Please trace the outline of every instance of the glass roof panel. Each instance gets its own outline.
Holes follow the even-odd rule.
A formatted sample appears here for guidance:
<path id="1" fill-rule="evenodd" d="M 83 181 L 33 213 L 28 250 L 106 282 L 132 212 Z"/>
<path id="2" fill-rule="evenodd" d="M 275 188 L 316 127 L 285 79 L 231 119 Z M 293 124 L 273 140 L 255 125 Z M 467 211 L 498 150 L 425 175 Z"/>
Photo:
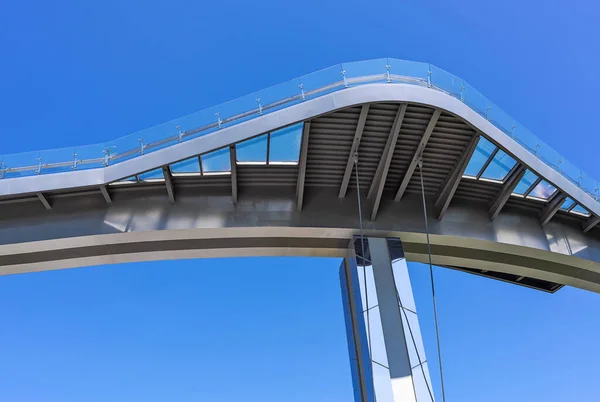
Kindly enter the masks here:
<path id="1" fill-rule="evenodd" d="M 581 215 L 588 216 L 590 215 L 589 211 L 580 205 L 579 204 L 575 206 L 570 212 Z"/>
<path id="2" fill-rule="evenodd" d="M 267 149 L 267 134 L 262 135 L 243 142 L 236 145 L 236 151 L 237 161 L 242 163 L 246 162 L 255 163 L 266 163 Z"/>
<path id="3" fill-rule="evenodd" d="M 496 180 L 503 181 L 507 175 L 515 165 L 516 161 L 502 150 L 499 150 L 493 158 L 491 162 L 482 175 L 483 178 Z"/>
<path id="4" fill-rule="evenodd" d="M 271 139 L 270 137 L 269 161 L 270 163 L 283 162 L 297 162 L 299 159 L 300 146 L 302 137 L 303 123 L 299 123 L 294 125 L 286 127 L 270 133 Z"/>
<path id="5" fill-rule="evenodd" d="M 570 198 L 567 197 L 565 201 L 563 203 L 560 208 L 562 210 L 568 210 L 573 204 L 574 202 L 575 201 Z"/>
<path id="6" fill-rule="evenodd" d="M 537 198 L 541 199 L 546 200 L 556 191 L 556 188 L 552 185 L 544 180 L 542 180 L 531 192 L 528 196 L 529 197 Z"/>
<path id="7" fill-rule="evenodd" d="M 164 176 L 163 173 L 162 168 L 158 168 L 153 170 L 142 173 L 138 175 L 140 181 L 153 181 L 164 180 Z"/>
<path id="8" fill-rule="evenodd" d="M 531 186 L 537 179 L 539 177 L 529 170 L 527 170 L 525 174 L 518 184 L 513 192 L 513 194 L 523 195 Z"/>
<path id="9" fill-rule="evenodd" d="M 230 155 L 229 150 L 227 147 L 202 155 L 201 154 L 202 165 L 203 173 L 226 172 L 231 171 Z"/>
<path id="10" fill-rule="evenodd" d="M 476 177 L 481 169 L 487 161 L 496 147 L 492 143 L 486 139 L 481 136 L 478 144 L 465 170 L 464 175 L 474 177 Z"/>
<path id="11" fill-rule="evenodd" d="M 174 174 L 183 173 L 200 173 L 200 166 L 199 161 L 197 157 L 193 157 L 170 165 L 171 172 Z"/>

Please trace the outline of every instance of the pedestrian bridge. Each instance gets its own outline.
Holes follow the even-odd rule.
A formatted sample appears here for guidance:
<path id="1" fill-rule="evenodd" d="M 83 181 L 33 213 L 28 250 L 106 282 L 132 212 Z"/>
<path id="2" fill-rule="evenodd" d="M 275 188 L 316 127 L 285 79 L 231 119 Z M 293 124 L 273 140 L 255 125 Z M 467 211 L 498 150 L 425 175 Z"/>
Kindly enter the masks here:
<path id="1" fill-rule="evenodd" d="M 304 256 L 346 256 L 351 239 L 360 232 L 358 189 L 365 236 L 400 238 L 408 261 L 428 261 L 421 187 L 421 179 L 426 200 L 433 263 L 552 292 L 566 284 L 600 293 L 600 207 L 596 183 L 462 80 L 429 64 L 383 59 L 336 66 L 109 143 L 0 157 L 0 275 L 122 262 L 205 257 L 283 255 Z"/>

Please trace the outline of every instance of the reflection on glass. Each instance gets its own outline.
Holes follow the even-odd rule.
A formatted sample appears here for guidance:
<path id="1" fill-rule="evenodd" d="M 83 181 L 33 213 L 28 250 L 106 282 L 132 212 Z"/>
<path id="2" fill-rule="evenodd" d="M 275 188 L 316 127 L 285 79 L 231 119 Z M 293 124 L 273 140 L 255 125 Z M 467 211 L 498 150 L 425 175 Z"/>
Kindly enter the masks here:
<path id="1" fill-rule="evenodd" d="M 230 154 L 229 150 L 227 147 L 212 152 L 207 154 L 201 155 L 202 167 L 204 175 L 210 174 L 227 173 L 231 171 Z"/>
<path id="2" fill-rule="evenodd" d="M 585 216 L 590 216 L 590 215 L 589 211 L 580 205 L 578 203 L 570 212 L 572 213 Z"/>
<path id="3" fill-rule="evenodd" d="M 556 191 L 556 188 L 552 185 L 544 180 L 542 180 L 530 193 L 528 196 L 529 197 L 546 200 Z"/>
<path id="4" fill-rule="evenodd" d="M 170 165 L 171 172 L 176 176 L 183 175 L 196 175 L 200 174 L 200 166 L 199 161 L 197 157 L 193 157 Z"/>
<path id="5" fill-rule="evenodd" d="M 499 150 L 494 157 L 482 175 L 483 178 L 494 180 L 503 181 L 511 170 L 515 165 L 516 161 L 502 150 Z"/>
<path id="6" fill-rule="evenodd" d="M 162 181 L 164 180 L 164 176 L 161 168 L 159 168 L 143 173 L 139 174 L 138 177 L 140 181 L 149 182 Z"/>
<path id="7" fill-rule="evenodd" d="M 478 144 L 465 171 L 464 175 L 471 177 L 476 177 L 487 161 L 496 147 L 491 142 L 484 138 L 480 137 Z"/>
<path id="8" fill-rule="evenodd" d="M 520 195 L 524 195 L 526 192 L 533 184 L 538 178 L 534 173 L 529 170 L 527 170 L 523 177 L 517 185 L 514 191 L 513 190 L 513 194 Z"/>
<path id="9" fill-rule="evenodd" d="M 299 123 L 270 133 L 269 162 L 271 164 L 281 162 L 298 162 L 303 128 L 303 123 Z"/>
<path id="10" fill-rule="evenodd" d="M 573 200 L 570 198 L 566 198 L 566 199 L 563 203 L 560 208 L 562 210 L 569 210 L 570 207 L 574 204 L 574 200 Z"/>
<path id="11" fill-rule="evenodd" d="M 267 134 L 265 134 L 243 142 L 236 145 L 236 151 L 237 161 L 241 163 L 260 164 L 266 164 L 267 150 Z"/>

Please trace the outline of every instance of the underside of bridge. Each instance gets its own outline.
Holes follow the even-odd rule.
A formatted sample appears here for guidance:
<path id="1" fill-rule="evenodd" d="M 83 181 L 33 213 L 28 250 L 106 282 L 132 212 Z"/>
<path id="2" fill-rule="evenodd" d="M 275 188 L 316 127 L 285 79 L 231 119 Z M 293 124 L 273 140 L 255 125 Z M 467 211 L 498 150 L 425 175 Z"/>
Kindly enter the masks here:
<path id="1" fill-rule="evenodd" d="M 543 176 L 469 121 L 439 107 L 415 102 L 387 102 L 357 104 L 314 115 L 280 129 L 246 133 L 242 141 L 234 141 L 155 166 L 151 169 L 104 183 L 77 185 L 40 191 L 6 193 L 0 197 L 0 261 L 4 274 L 46 269 L 32 265 L 52 260 L 61 261 L 94 256 L 94 252 L 50 257 L 23 257 L 31 251 L 48 251 L 56 247 L 42 243 L 97 236 L 177 229 L 192 229 L 205 230 L 229 228 L 333 228 L 346 230 L 343 235 L 323 235 L 334 243 L 322 245 L 283 240 L 277 247 L 289 249 L 347 249 L 347 242 L 358 231 L 357 170 L 365 229 L 371 233 L 403 234 L 408 258 L 424 262 L 423 240 L 416 241 L 411 251 L 410 233 L 423 234 L 424 226 L 421 198 L 421 177 L 426 198 L 431 232 L 434 236 L 434 262 L 452 268 L 553 292 L 567 284 L 596 291 L 600 290 L 599 233 L 595 215 L 549 178 Z M 490 243 L 483 248 L 499 243 L 516 247 L 509 251 L 497 249 L 495 257 L 466 258 L 471 251 L 468 246 L 451 258 L 444 258 L 442 248 L 449 237 Z M 531 249 L 547 254 L 534 263 L 514 261 L 522 257 L 526 260 Z M 122 247 L 121 251 L 105 251 L 98 254 L 131 254 L 149 250 Z M 221 247 L 189 244 L 170 251 L 202 247 L 216 249 Z M 242 242 L 236 247 L 264 249 L 266 244 L 249 245 Z M 150 248 L 158 251 L 167 241 L 162 238 Z M 266 237 L 285 239 L 285 234 L 275 231 Z M 552 268 L 552 263 L 570 267 L 568 272 Z M 304 237 L 321 238 L 312 232 Z M 261 233 L 256 232 L 248 237 L 259 238 Z M 328 251 L 314 255 L 335 255 Z M 22 179 L 7 177 L 4 182 Z M 95 239 L 92 243 L 98 245 L 104 241 Z"/>

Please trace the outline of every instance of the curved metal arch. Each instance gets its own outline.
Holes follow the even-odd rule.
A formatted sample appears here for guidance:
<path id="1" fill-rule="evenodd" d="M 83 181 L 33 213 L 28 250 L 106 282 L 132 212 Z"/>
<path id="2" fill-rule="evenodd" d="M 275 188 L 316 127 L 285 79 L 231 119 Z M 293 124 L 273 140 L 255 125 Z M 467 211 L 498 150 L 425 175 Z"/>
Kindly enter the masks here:
<path id="1" fill-rule="evenodd" d="M 588 209 L 596 216 L 600 216 L 600 205 L 591 196 L 543 162 L 464 103 L 445 93 L 425 87 L 403 84 L 367 84 L 335 92 L 217 131 L 198 138 L 104 168 L 0 180 L 0 195 L 11 195 L 49 191 L 70 188 L 102 185 L 126 177 L 233 144 L 260 134 L 344 108 L 363 104 L 381 102 L 408 102 L 421 104 L 443 110 L 458 116 L 525 165 L 532 171 L 557 187 Z"/>

